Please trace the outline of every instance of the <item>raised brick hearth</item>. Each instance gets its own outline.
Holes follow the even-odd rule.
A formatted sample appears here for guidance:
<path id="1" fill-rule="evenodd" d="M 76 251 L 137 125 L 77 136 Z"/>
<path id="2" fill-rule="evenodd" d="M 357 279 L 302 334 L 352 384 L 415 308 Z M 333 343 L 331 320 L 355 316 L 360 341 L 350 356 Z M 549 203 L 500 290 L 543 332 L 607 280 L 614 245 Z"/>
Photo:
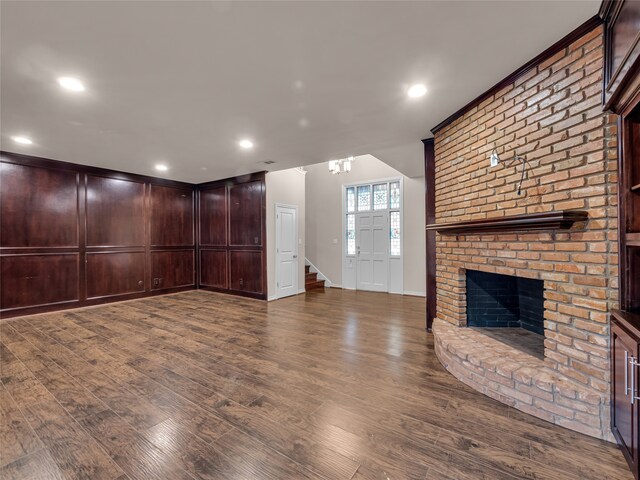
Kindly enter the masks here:
<path id="1" fill-rule="evenodd" d="M 601 99 L 602 71 L 602 29 L 598 27 L 440 130 L 435 135 L 435 204 L 436 224 L 572 209 L 587 211 L 589 220 L 576 222 L 569 230 L 495 232 L 484 234 L 437 234 L 436 241 L 437 318 L 434 324 L 436 352 L 446 368 L 465 383 L 509 405 L 549 421 L 597 437 L 609 439 L 609 313 L 617 304 L 617 153 L 615 117 L 602 112 Z M 507 344 L 480 330 L 467 328 L 466 269 L 544 281 L 544 360 Z M 521 196 L 516 191 L 523 163 L 511 161 L 515 154 L 526 157 L 528 165 Z M 495 148 L 502 160 L 496 168 L 489 165 L 489 157 Z"/>
<path id="2" fill-rule="evenodd" d="M 569 379 L 548 365 L 539 357 L 498 338 L 492 332 L 474 328 L 460 328 L 441 320 L 436 320 L 433 325 L 436 354 L 447 370 L 464 383 L 490 397 L 547 421 L 593 436 L 613 440 L 600 427 L 603 418 L 609 415 L 608 400 L 583 384 Z M 537 334 L 524 332 L 532 336 Z"/>

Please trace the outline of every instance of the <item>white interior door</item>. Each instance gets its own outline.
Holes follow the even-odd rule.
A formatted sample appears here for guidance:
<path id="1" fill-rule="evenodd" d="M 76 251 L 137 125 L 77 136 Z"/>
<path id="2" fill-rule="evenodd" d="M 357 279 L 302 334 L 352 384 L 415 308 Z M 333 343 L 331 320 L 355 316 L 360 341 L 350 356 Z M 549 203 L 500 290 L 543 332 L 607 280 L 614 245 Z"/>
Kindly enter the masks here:
<path id="1" fill-rule="evenodd" d="M 298 289 L 297 221 L 297 208 L 295 207 L 276 205 L 276 296 L 279 298 L 297 294 Z"/>
<path id="2" fill-rule="evenodd" d="M 389 254 L 388 215 L 387 211 L 360 213 L 356 215 L 356 228 L 357 272 L 357 290 L 381 291 L 388 292 L 388 276 L 389 272 L 388 259 Z"/>

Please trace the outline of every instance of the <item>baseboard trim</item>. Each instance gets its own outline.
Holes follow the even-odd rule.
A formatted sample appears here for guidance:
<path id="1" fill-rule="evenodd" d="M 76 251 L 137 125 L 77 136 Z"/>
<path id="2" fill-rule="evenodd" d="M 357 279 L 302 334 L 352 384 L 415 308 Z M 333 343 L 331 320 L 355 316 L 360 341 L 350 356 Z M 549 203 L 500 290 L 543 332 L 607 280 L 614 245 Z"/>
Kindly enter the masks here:
<path id="1" fill-rule="evenodd" d="M 273 295 L 268 297 L 267 300 L 268 302 L 276 300 L 283 298 L 287 298 L 289 297 L 298 295 L 306 293 L 306 290 L 304 289 L 300 289 L 296 294 L 287 296 L 288 297 L 277 297 L 277 295 Z"/>
<path id="2" fill-rule="evenodd" d="M 406 291 L 406 290 L 401 294 L 409 296 L 426 297 L 426 293 L 425 292 L 411 291 Z"/>

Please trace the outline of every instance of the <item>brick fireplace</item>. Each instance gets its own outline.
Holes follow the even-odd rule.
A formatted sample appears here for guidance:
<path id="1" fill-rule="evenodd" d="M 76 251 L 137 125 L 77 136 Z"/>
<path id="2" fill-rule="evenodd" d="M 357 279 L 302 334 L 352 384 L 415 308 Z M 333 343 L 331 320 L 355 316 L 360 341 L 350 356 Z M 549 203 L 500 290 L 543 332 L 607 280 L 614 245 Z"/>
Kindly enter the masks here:
<path id="1" fill-rule="evenodd" d="M 617 230 L 616 207 L 617 153 L 615 117 L 602 112 L 601 99 L 603 49 L 602 28 L 598 26 L 494 94 L 435 131 L 435 224 L 440 224 L 563 211 L 587 212 L 587 220 L 577 221 L 569 228 L 531 230 L 515 226 L 510 230 L 456 233 L 440 232 L 435 236 L 437 312 L 433 327 L 437 355 L 448 370 L 465 383 L 513 407 L 562 426 L 600 438 L 609 439 L 609 310 L 617 304 Z M 542 295 L 544 325 L 533 328 L 543 344 L 540 357 L 497 334 L 493 329 L 469 328 L 471 315 L 468 300 L 478 292 L 470 292 L 469 271 L 474 279 L 488 274 L 515 277 L 511 282 L 537 286 L 504 319 L 508 326 L 522 328 L 522 302 L 534 302 L 536 295 Z M 502 160 L 491 168 L 489 158 L 496 151 Z M 500 322 L 485 315 L 484 322 Z M 516 187 L 523 176 L 521 194 Z"/>

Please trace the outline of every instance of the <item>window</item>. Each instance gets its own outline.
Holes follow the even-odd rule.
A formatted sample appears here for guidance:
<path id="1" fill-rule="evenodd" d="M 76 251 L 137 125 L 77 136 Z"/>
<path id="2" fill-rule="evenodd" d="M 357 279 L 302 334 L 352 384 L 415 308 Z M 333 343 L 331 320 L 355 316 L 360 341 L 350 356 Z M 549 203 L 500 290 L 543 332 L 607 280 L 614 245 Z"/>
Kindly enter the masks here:
<path id="1" fill-rule="evenodd" d="M 347 209 L 347 213 L 351 213 L 355 211 L 355 188 L 353 187 L 348 187 L 346 191 Z"/>
<path id="2" fill-rule="evenodd" d="M 347 255 L 356 255 L 355 222 L 355 214 L 347 214 L 346 230 L 347 250 Z"/>
<path id="3" fill-rule="evenodd" d="M 390 190 L 390 209 L 400 209 L 400 186 L 399 182 L 393 182 L 389 184 Z"/>
<path id="4" fill-rule="evenodd" d="M 378 184 L 373 186 L 373 204 L 374 210 L 382 210 L 387 209 L 388 199 L 387 201 L 388 183 Z"/>
<path id="5" fill-rule="evenodd" d="M 400 211 L 391 211 L 390 214 L 390 256 L 401 256 L 401 246 L 400 215 Z"/>
<path id="6" fill-rule="evenodd" d="M 359 212 L 364 211 L 369 211 L 371 208 L 371 185 L 367 185 L 363 186 L 357 186 L 357 208 Z"/>

